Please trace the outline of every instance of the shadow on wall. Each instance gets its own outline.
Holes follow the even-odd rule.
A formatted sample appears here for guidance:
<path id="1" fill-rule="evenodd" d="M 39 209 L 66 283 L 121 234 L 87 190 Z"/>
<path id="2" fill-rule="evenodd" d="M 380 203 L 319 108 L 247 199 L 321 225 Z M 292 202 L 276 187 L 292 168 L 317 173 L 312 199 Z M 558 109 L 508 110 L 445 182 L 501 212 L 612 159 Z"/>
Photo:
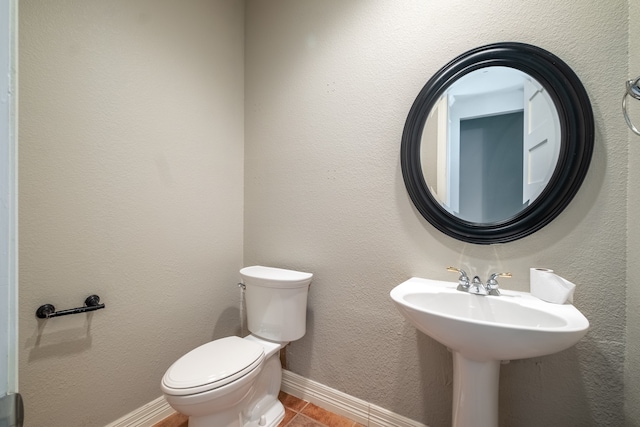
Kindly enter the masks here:
<path id="1" fill-rule="evenodd" d="M 575 346 L 562 352 L 550 356 L 512 361 L 502 366 L 500 380 L 500 425 L 571 425 L 618 426 L 622 424 L 623 403 L 622 399 L 602 401 L 594 397 L 602 394 L 602 390 L 610 390 L 609 396 L 618 396 L 622 393 L 623 383 L 623 372 L 614 368 L 622 366 L 620 360 L 611 360 L 623 358 L 622 348 L 611 348 L 609 343 L 605 352 L 592 341 L 584 340 Z M 536 415 L 536 420 L 517 418 L 513 414 L 524 415 L 530 413 L 530 408 L 546 408 Z M 583 373 L 590 370 L 602 372 L 603 375 L 585 377 Z"/>
<path id="2" fill-rule="evenodd" d="M 453 369 L 452 355 L 445 346 L 421 332 L 405 322 L 404 328 L 408 334 L 415 334 L 415 349 L 407 347 L 405 354 L 418 353 L 417 369 L 407 369 L 403 364 L 399 364 L 397 373 L 398 377 L 397 383 L 399 387 L 415 380 L 416 375 L 419 379 L 418 384 L 420 392 L 420 406 L 417 410 L 422 413 L 420 421 L 429 426 L 451 425 L 452 419 Z M 396 405 L 403 405 L 400 401 Z"/>
<path id="3" fill-rule="evenodd" d="M 314 354 L 313 349 L 315 326 L 315 320 L 314 313 L 307 304 L 306 319 L 306 331 L 304 336 L 300 339 L 289 344 L 285 348 L 285 360 L 288 355 L 295 359 L 295 372 L 300 375 L 306 378 L 310 378 L 311 368 L 313 361 L 313 357 L 295 357 L 296 350 L 301 349 L 299 354 Z M 282 367 L 286 369 L 290 369 L 287 365 Z"/>
<path id="4" fill-rule="evenodd" d="M 53 321 L 58 323 L 57 328 L 64 326 L 64 321 L 69 319 L 54 319 L 38 320 L 38 324 L 33 335 L 26 340 L 25 347 L 29 352 L 29 362 L 47 359 L 52 357 L 57 358 L 70 355 L 82 353 L 90 349 L 92 345 L 91 326 L 92 320 L 94 313 L 87 313 L 83 326 L 77 326 L 67 329 L 61 329 L 54 331 L 45 333 L 45 329 L 53 327 L 49 322 Z"/>
<path id="5" fill-rule="evenodd" d="M 220 338 L 234 335 L 244 337 L 248 332 L 243 331 L 246 329 L 246 315 L 245 319 L 241 319 L 241 310 L 237 307 L 228 307 L 221 313 L 216 322 L 212 333 L 211 340 L 219 339 Z M 242 313 L 246 312 L 243 308 Z"/>

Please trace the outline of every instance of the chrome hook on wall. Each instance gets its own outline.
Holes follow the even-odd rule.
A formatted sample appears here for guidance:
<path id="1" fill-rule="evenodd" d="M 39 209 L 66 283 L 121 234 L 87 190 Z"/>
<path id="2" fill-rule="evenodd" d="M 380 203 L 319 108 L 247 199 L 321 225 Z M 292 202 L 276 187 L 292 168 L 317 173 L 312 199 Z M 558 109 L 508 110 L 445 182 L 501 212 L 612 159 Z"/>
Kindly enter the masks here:
<path id="1" fill-rule="evenodd" d="M 640 130 L 634 126 L 628 114 L 626 101 L 628 96 L 640 101 L 640 76 L 634 80 L 628 80 L 626 83 L 626 91 L 623 97 L 622 102 L 622 107 L 625 120 L 630 129 L 636 134 L 640 136 Z"/>

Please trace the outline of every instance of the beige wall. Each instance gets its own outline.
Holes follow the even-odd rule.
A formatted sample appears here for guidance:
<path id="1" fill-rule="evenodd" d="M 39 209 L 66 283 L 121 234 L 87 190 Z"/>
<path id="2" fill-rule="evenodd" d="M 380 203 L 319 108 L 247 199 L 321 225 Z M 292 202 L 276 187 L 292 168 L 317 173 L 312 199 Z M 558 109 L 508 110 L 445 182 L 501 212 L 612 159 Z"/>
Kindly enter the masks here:
<path id="1" fill-rule="evenodd" d="M 25 1 L 20 2 L 20 388 L 27 402 L 27 426 L 101 426 L 160 396 L 158 382 L 167 366 L 195 345 L 238 330 L 237 270 L 244 262 L 302 269 L 316 273 L 310 293 L 308 335 L 289 347 L 290 368 L 296 373 L 435 427 L 450 425 L 451 354 L 404 322 L 387 295 L 392 287 L 412 275 L 455 280 L 443 268 L 455 264 L 485 276 L 490 270 L 512 271 L 515 277 L 502 286 L 526 291 L 530 266 L 550 267 L 578 284 L 575 303 L 591 321 L 591 331 L 577 347 L 553 356 L 513 362 L 502 367 L 501 418 L 505 426 L 623 425 L 625 396 L 628 426 L 640 417 L 633 365 L 624 366 L 627 263 L 630 281 L 638 276 L 634 262 L 640 249 L 632 241 L 640 232 L 626 199 L 639 191 L 627 182 L 627 170 L 639 162 L 619 110 L 622 81 L 635 72 L 626 49 L 637 27 L 628 32 L 628 1 L 599 2 L 594 0 L 515 2 L 505 0 L 459 1 L 282 0 L 248 1 L 245 18 L 242 1 Z M 552 51 L 571 65 L 591 96 L 596 122 L 596 147 L 592 167 L 576 199 L 551 225 L 521 241 L 490 247 L 459 243 L 437 232 L 415 212 L 404 188 L 399 163 L 400 136 L 410 105 L 429 76 L 456 55 L 481 44 L 509 40 L 532 43 Z M 37 322 L 33 315 L 40 303 L 51 302 L 61 309 L 81 304 L 86 296 L 96 292 L 108 307 L 93 314 Z M 636 360 L 640 331 L 629 323 L 627 359 Z M 640 297 L 631 286 L 628 318 L 635 319 Z"/>
<path id="2" fill-rule="evenodd" d="M 511 271 L 515 277 L 502 286 L 527 291 L 529 266 L 549 267 L 578 284 L 574 303 L 591 321 L 591 330 L 579 345 L 558 355 L 512 362 L 502 367 L 501 422 L 506 426 L 623 426 L 623 398 L 625 322 L 627 149 L 628 134 L 620 112 L 621 88 L 627 73 L 628 3 L 623 0 L 602 2 L 594 0 L 515 2 L 509 0 L 473 1 L 310 1 L 247 1 L 245 172 L 245 262 L 298 268 L 316 273 L 309 298 L 309 325 L 307 335 L 288 349 L 291 371 L 434 427 L 449 425 L 452 375 L 450 355 L 443 346 L 419 333 L 403 320 L 387 296 L 392 287 L 411 276 L 456 280 L 444 268 L 453 264 L 485 276 L 490 270 Z M 562 57 L 582 79 L 591 98 L 596 122 L 595 154 L 589 174 L 572 204 L 550 225 L 521 241 L 489 247 L 460 243 L 439 233 L 417 214 L 404 190 L 399 161 L 400 138 L 409 107 L 429 76 L 455 56 L 475 46 L 498 41 L 520 41 L 538 45 Z"/>
<path id="3" fill-rule="evenodd" d="M 640 248 L 640 226 L 638 212 L 640 212 L 640 159 L 640 137 L 629 131 L 629 152 L 628 203 L 627 212 L 628 230 L 627 255 L 628 259 L 627 278 L 628 287 L 627 296 L 627 314 L 626 323 L 627 327 L 626 346 L 625 381 L 625 412 L 629 426 L 636 427 L 640 426 L 640 361 L 640 306 Z M 628 79 L 640 77 L 640 1 L 632 0 L 629 3 L 629 64 Z M 629 104 L 635 126 L 640 127 L 640 103 L 632 100 Z"/>
<path id="4" fill-rule="evenodd" d="M 158 384 L 167 367 L 188 350 L 213 338 L 238 332 L 239 319 L 238 269 L 242 266 L 243 164 L 243 82 L 244 4 L 238 1 L 75 0 L 37 1 L 20 1 L 20 122 L 20 192 L 20 390 L 26 401 L 26 426 L 33 427 L 103 426 L 162 395 Z M 52 302 L 59 310 L 79 306 L 90 293 L 98 293 L 107 308 L 89 315 L 76 315 L 38 322 L 34 314 L 39 305 Z"/>

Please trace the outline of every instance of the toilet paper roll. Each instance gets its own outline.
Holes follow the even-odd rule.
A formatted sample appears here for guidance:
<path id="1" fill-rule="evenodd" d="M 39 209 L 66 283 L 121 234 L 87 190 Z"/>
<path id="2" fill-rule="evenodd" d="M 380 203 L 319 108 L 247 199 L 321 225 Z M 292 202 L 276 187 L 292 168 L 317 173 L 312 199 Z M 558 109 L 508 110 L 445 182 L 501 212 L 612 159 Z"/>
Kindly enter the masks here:
<path id="1" fill-rule="evenodd" d="M 573 303 L 573 294 L 575 289 L 575 285 L 569 281 L 555 274 L 553 270 L 544 268 L 530 268 L 530 290 L 532 295 L 545 301 L 558 304 Z"/>

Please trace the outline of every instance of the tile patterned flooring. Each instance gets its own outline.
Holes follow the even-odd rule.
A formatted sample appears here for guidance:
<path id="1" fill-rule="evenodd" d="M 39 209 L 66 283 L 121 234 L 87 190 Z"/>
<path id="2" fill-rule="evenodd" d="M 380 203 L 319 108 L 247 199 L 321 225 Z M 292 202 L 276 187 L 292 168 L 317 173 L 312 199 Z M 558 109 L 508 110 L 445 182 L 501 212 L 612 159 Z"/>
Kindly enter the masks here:
<path id="1" fill-rule="evenodd" d="M 363 425 L 342 416 L 332 413 L 313 404 L 283 392 L 280 392 L 279 399 L 285 408 L 285 417 L 278 427 L 364 427 Z M 188 421 L 187 417 L 181 414 L 174 414 L 174 415 L 154 425 L 153 427 L 188 427 Z"/>
<path id="2" fill-rule="evenodd" d="M 313 404 L 280 391 L 279 398 L 285 408 L 285 417 L 278 427 L 365 427 L 362 425 L 345 417 L 330 412 Z"/>

